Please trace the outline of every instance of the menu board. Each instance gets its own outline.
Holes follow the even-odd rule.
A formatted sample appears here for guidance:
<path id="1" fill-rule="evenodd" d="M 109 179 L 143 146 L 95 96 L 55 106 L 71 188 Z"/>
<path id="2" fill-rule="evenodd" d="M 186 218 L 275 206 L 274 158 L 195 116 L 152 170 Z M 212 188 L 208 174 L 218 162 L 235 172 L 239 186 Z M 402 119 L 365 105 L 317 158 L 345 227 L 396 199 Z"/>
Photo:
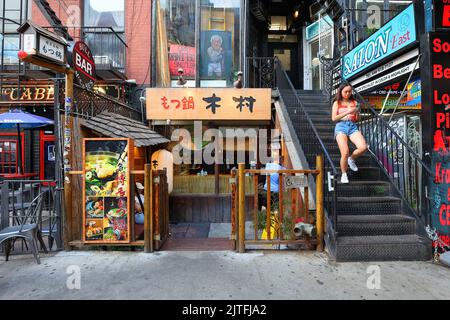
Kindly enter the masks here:
<path id="1" fill-rule="evenodd" d="M 129 139 L 122 139 L 98 138 L 96 139 L 84 139 L 83 148 L 83 225 L 83 238 L 85 242 L 94 243 L 125 243 L 130 242 L 130 182 L 130 156 L 133 149 L 133 142 Z"/>

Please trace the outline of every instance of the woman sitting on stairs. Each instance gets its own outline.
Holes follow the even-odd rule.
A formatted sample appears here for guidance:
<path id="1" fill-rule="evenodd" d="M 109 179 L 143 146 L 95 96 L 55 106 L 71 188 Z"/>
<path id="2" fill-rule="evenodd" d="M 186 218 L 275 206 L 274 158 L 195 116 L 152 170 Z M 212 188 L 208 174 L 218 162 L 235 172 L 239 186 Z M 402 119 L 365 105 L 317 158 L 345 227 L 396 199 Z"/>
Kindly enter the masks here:
<path id="1" fill-rule="evenodd" d="M 366 152 L 367 148 L 367 144 L 363 136 L 357 127 L 356 122 L 359 118 L 359 112 L 357 106 L 357 102 L 353 96 L 353 89 L 351 85 L 345 84 L 338 89 L 336 94 L 332 108 L 332 121 L 337 122 L 334 135 L 339 147 L 340 152 L 341 154 L 340 165 L 342 173 L 341 178 L 341 183 L 349 183 L 347 172 L 349 166 L 352 171 L 358 171 L 355 160 Z M 348 139 L 356 145 L 356 150 L 350 155 L 348 143 Z"/>

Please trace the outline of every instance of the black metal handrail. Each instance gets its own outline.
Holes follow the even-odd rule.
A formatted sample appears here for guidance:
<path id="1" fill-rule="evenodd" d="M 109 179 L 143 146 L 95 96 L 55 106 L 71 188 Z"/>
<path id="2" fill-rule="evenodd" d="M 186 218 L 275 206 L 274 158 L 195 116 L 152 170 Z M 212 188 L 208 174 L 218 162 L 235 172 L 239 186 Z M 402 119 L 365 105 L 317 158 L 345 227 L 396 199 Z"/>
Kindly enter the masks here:
<path id="1" fill-rule="evenodd" d="M 283 68 L 279 60 L 275 59 L 276 85 L 280 94 L 281 98 L 290 111 L 290 118 L 298 133 L 297 136 L 302 149 L 307 159 L 309 167 L 313 168 L 315 164 L 315 156 L 321 154 L 324 156 L 324 161 L 325 171 L 332 171 L 324 178 L 324 204 L 328 217 L 332 222 L 334 233 L 337 229 L 337 219 L 336 202 L 337 170 L 319 134 L 308 113 L 301 102 L 295 89 L 286 72 Z"/>
<path id="2" fill-rule="evenodd" d="M 364 98 L 360 93 L 354 90 L 356 97 L 361 106 L 359 126 L 361 131 L 365 137 L 368 145 L 370 154 L 375 158 L 377 162 L 393 185 L 398 194 L 402 197 L 410 212 L 414 213 L 424 224 L 429 224 L 429 203 L 427 199 L 427 186 L 429 182 L 429 178 L 433 176 L 433 172 L 424 162 L 421 158 L 388 123 Z"/>
<path id="3" fill-rule="evenodd" d="M 246 66 L 246 73 L 244 79 L 246 81 L 245 86 L 251 88 L 270 88 L 275 89 L 276 85 L 275 60 L 274 57 L 247 57 Z"/>
<path id="4" fill-rule="evenodd" d="M 102 27 L 86 26 L 82 27 L 78 26 L 72 27 L 67 27 L 63 26 L 59 27 L 45 27 L 45 29 L 55 30 L 62 29 L 67 29 L 76 42 L 78 40 L 84 41 L 89 45 L 97 65 L 110 65 L 125 74 L 126 62 L 126 50 L 128 46 L 118 32 L 111 27 Z"/>

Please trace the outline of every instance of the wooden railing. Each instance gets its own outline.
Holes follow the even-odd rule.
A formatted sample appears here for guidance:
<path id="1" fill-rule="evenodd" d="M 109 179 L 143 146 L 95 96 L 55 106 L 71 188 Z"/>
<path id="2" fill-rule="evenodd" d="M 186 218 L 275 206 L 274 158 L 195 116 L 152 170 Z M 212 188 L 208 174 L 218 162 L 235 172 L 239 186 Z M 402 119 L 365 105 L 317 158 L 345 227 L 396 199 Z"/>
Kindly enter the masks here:
<path id="1" fill-rule="evenodd" d="M 243 164 L 239 164 L 238 172 L 232 172 L 232 179 L 237 176 L 237 180 L 232 180 L 233 185 L 232 200 L 232 237 L 236 238 L 237 230 L 237 252 L 244 253 L 247 245 L 307 245 L 311 247 L 315 245 L 318 251 L 323 251 L 324 227 L 323 184 L 323 156 L 316 156 L 316 170 L 253 170 L 245 169 Z M 259 176 L 265 176 L 267 188 L 266 197 L 266 210 L 259 210 L 259 192 L 254 192 L 254 199 L 252 208 L 246 208 L 245 201 L 245 177 L 247 173 L 253 177 L 254 190 L 258 190 Z M 309 216 L 308 198 L 309 192 L 309 179 L 315 179 L 316 189 L 316 210 L 315 217 Z M 314 235 L 310 236 L 304 233 L 300 238 L 294 234 L 294 227 L 302 214 L 302 220 L 306 225 L 315 226 Z M 254 234 L 253 239 L 246 239 L 245 223 L 248 210 L 252 210 Z M 271 186 L 270 179 L 273 174 L 279 174 L 279 192 L 271 193 Z M 271 197 L 278 195 L 278 203 L 273 204 Z M 266 235 L 264 240 L 259 234 L 263 228 Z M 299 210 L 298 198 L 303 204 L 302 209 Z M 304 198 L 298 196 L 300 191 Z M 292 183 L 289 187 L 287 182 Z"/>

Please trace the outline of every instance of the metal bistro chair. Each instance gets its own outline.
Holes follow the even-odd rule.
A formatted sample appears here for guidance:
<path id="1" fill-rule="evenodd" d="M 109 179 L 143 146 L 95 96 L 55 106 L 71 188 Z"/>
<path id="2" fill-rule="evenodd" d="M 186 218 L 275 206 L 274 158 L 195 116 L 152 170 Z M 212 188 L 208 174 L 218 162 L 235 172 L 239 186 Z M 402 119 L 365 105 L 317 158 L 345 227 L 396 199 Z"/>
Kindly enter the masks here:
<path id="1" fill-rule="evenodd" d="M 17 223 L 17 225 L 7 227 L 0 231 L 0 244 L 2 244 L 3 242 L 6 261 L 8 261 L 10 252 L 12 246 L 13 240 L 19 238 L 30 241 L 32 252 L 38 264 L 40 264 L 39 252 L 37 242 L 39 241 L 45 253 L 48 253 L 40 231 L 38 227 L 42 212 L 42 204 L 45 192 L 41 192 L 38 196 L 34 198 L 25 212 L 25 214 L 17 214 L 12 216 Z"/>

